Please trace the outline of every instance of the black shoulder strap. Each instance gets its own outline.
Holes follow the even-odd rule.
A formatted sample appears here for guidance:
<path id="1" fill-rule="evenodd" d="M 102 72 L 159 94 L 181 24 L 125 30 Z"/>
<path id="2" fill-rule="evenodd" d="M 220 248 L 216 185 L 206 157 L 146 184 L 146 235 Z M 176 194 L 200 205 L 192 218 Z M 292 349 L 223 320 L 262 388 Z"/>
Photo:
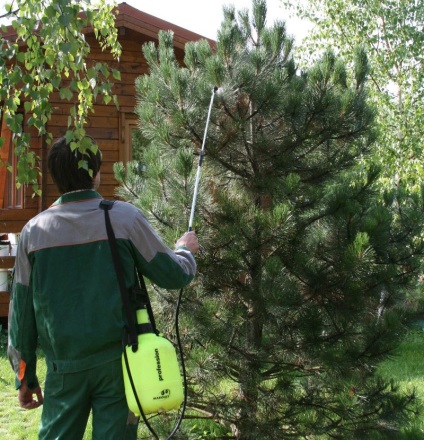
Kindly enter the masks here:
<path id="1" fill-rule="evenodd" d="M 139 289 L 140 293 L 141 303 L 147 310 L 151 327 L 151 331 L 158 335 L 161 333 L 157 329 L 154 316 L 153 311 L 147 289 L 144 279 L 143 275 L 137 271 L 137 276 Z M 138 296 L 136 293 L 136 297 Z"/>
<path id="2" fill-rule="evenodd" d="M 100 208 L 104 210 L 105 216 L 106 229 L 116 272 L 124 309 L 127 319 L 129 339 L 130 344 L 134 353 L 138 348 L 138 341 L 135 314 L 130 305 L 128 291 L 125 285 L 121 263 L 116 242 L 116 238 L 110 220 L 109 211 L 113 206 L 114 201 L 105 200 L 100 201 Z"/>

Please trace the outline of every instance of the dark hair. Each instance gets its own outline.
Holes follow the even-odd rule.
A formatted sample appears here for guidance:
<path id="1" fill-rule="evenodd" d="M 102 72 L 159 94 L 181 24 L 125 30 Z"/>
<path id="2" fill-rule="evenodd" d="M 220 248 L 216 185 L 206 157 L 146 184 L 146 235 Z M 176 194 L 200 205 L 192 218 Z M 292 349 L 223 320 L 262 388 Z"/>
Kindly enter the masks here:
<path id="1" fill-rule="evenodd" d="M 84 189 L 93 189 L 93 179 L 100 170 L 101 162 L 101 153 L 99 148 L 95 154 L 88 148 L 84 154 L 80 152 L 78 148 L 72 151 L 70 144 L 66 142 L 66 138 L 62 137 L 53 144 L 48 153 L 47 160 L 47 166 L 54 182 L 62 194 L 67 192 Z M 88 139 L 93 145 L 97 145 L 93 138 L 86 136 L 83 140 L 84 144 Z M 81 167 L 79 162 L 83 160 L 87 163 L 88 169 Z M 89 170 L 93 171 L 91 176 L 88 170 Z"/>

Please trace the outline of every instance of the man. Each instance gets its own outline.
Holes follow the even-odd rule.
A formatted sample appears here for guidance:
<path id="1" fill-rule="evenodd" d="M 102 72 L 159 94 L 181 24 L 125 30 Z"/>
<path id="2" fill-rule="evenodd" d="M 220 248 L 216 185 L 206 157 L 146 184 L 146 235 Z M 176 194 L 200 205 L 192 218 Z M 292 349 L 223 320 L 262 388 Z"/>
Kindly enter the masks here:
<path id="1" fill-rule="evenodd" d="M 89 152 L 83 157 L 78 150 L 72 152 L 64 137 L 60 138 L 50 149 L 47 160 L 48 171 L 62 195 L 52 206 L 29 221 L 22 230 L 17 252 L 11 303 L 8 356 L 15 371 L 20 405 L 30 410 L 43 404 L 39 439 L 82 439 L 91 410 L 93 418 L 93 439 L 136 439 L 137 426 L 127 407 L 124 391 L 121 362 L 122 345 L 121 338 L 125 319 L 118 285 L 105 227 L 104 212 L 99 206 L 102 197 L 97 191 L 100 181 L 101 152 Z M 198 250 L 198 240 L 193 232 L 186 233 L 177 241 L 175 252 L 165 246 L 141 212 L 131 204 L 117 201 L 109 213 L 117 241 L 127 288 L 135 287 L 137 270 L 158 286 L 169 289 L 179 289 L 188 284 L 195 276 L 196 264 L 193 256 Z M 36 350 L 38 339 L 45 354 L 47 366 L 44 400 L 36 375 Z M 80 160 L 86 160 L 91 174 L 79 166 Z"/>

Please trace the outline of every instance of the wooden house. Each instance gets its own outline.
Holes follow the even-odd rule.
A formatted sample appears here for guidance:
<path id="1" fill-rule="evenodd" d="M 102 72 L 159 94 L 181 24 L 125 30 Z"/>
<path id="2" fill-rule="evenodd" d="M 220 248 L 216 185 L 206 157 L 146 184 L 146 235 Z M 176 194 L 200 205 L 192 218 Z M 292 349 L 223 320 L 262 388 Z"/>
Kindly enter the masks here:
<path id="1" fill-rule="evenodd" d="M 126 162 L 131 159 L 131 133 L 137 126 L 136 116 L 133 111 L 136 102 L 134 85 L 136 77 L 148 72 L 147 65 L 142 53 L 142 45 L 149 41 L 157 42 L 159 30 L 172 30 L 174 34 L 174 46 L 177 59 L 183 61 L 185 44 L 190 41 L 196 41 L 204 37 L 145 13 L 122 2 L 118 7 L 118 14 L 116 20 L 122 52 L 119 61 L 114 60 L 110 54 L 101 50 L 96 42 L 92 29 L 87 29 L 85 36 L 92 49 L 91 58 L 95 61 L 107 62 L 111 67 L 118 69 L 121 73 L 121 81 L 115 81 L 114 92 L 118 97 L 119 109 L 114 104 L 94 106 L 94 113 L 90 115 L 86 129 L 87 133 L 95 138 L 103 152 L 103 158 L 100 191 L 105 198 L 113 198 L 117 183 L 113 173 L 113 163 L 120 161 Z M 24 187 L 18 190 L 14 184 L 14 173 L 8 173 L 4 167 L 0 167 L 0 237 L 7 241 L 15 233 L 19 233 L 26 222 L 38 213 L 47 208 L 59 195 L 46 169 L 47 144 L 43 138 L 32 132 L 31 147 L 41 159 L 42 178 L 40 184 L 42 191 L 42 197 L 33 197 L 32 190 Z M 54 109 L 53 117 L 48 123 L 48 129 L 56 139 L 65 134 L 69 112 L 72 102 L 61 100 L 57 92 L 51 99 Z M 13 155 L 11 149 L 11 136 L 3 120 L 1 124 L 1 135 L 5 140 L 4 146 L 0 150 L 0 158 L 13 164 Z M 0 283 L 0 318 L 8 317 L 9 291 Z M 14 264 L 14 258 L 13 254 L 0 256 L 0 272 L 10 271 Z M 10 38 L 14 37 L 12 28 L 8 28 L 4 36 Z"/>

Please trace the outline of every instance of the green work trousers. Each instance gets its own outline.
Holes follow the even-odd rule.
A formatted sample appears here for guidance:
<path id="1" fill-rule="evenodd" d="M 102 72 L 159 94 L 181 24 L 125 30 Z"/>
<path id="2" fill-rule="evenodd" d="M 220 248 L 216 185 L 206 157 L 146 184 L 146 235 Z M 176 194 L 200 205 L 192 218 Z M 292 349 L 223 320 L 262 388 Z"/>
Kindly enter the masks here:
<path id="1" fill-rule="evenodd" d="M 92 410 L 92 440 L 137 440 L 137 420 L 133 414 L 129 412 L 125 396 L 121 359 L 118 359 L 97 367 L 74 373 L 56 373 L 53 368 L 48 368 L 44 393 L 44 401 L 39 434 L 39 440 L 79 440 L 83 438 L 90 412 Z"/>

